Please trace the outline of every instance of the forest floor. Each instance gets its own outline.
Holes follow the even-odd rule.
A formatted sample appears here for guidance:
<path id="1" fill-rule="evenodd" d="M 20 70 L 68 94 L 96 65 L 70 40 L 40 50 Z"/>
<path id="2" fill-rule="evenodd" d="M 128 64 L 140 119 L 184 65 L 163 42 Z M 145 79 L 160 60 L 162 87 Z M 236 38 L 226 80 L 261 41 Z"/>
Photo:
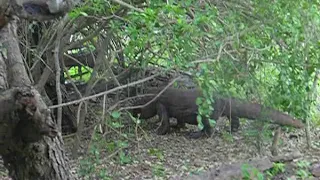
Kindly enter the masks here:
<path id="1" fill-rule="evenodd" d="M 259 151 L 258 149 L 258 141 L 255 136 L 250 134 L 254 134 L 253 127 L 247 123 L 238 132 L 231 135 L 226 130 L 225 124 L 219 125 L 215 128 L 216 132 L 212 138 L 204 138 L 193 140 L 186 138 L 185 134 L 191 130 L 196 131 L 197 126 L 186 126 L 189 128 L 178 132 L 174 132 L 161 136 L 154 133 L 155 125 L 149 125 L 138 128 L 132 128 L 130 132 L 121 131 L 122 134 L 126 134 L 125 138 L 120 138 L 114 134 L 109 134 L 102 139 L 95 138 L 95 142 L 91 142 L 90 155 L 78 159 L 76 169 L 81 179 L 183 179 L 192 174 L 197 174 L 219 166 L 225 163 L 233 163 L 238 161 L 267 156 L 271 156 L 270 147 L 272 143 L 272 137 L 265 137 Z M 304 130 L 296 130 L 293 132 L 282 132 L 279 142 L 279 155 L 299 152 L 304 156 L 285 165 L 285 172 L 279 174 L 271 179 L 281 179 L 305 177 L 311 175 L 306 166 L 320 162 L 320 151 L 310 150 L 306 150 L 306 140 Z M 320 129 L 314 129 L 312 133 L 312 139 L 315 143 L 319 143 L 320 133 Z M 258 133 L 262 133 L 259 129 Z"/>
<path id="2" fill-rule="evenodd" d="M 226 124 L 217 124 L 216 132 L 212 138 L 204 138 L 193 140 L 185 137 L 185 133 L 198 130 L 196 126 L 187 125 L 188 129 L 184 129 L 179 132 L 172 132 L 169 134 L 161 136 L 155 133 L 156 124 L 149 121 L 143 126 L 138 128 L 134 127 L 125 130 L 122 128 L 121 133 L 113 131 L 102 138 L 101 135 L 95 136 L 93 141 L 88 141 L 89 132 L 86 139 L 82 141 L 82 150 L 86 149 L 90 142 L 89 154 L 72 161 L 73 171 L 78 177 L 77 179 L 128 179 L 132 180 L 149 179 L 184 179 L 192 174 L 198 174 L 220 166 L 226 163 L 231 164 L 243 160 L 247 160 L 267 156 L 271 156 L 270 147 L 272 143 L 272 137 L 265 138 L 261 150 L 258 150 L 255 136 L 249 134 L 254 134 L 252 125 L 247 121 L 238 132 L 230 135 L 226 129 Z M 313 179 L 309 177 L 310 173 L 305 166 L 320 163 L 320 151 L 310 150 L 306 150 L 306 140 L 304 130 L 295 130 L 292 132 L 282 132 L 279 143 L 279 154 L 302 153 L 302 157 L 286 164 L 285 171 L 270 179 L 304 179 Z M 320 128 L 312 129 L 311 138 L 315 147 L 319 148 Z M 2 168 L 0 170 L 0 179 L 11 180 L 7 175 L 7 171 Z M 69 149 L 73 146 L 66 141 L 67 149 Z"/>

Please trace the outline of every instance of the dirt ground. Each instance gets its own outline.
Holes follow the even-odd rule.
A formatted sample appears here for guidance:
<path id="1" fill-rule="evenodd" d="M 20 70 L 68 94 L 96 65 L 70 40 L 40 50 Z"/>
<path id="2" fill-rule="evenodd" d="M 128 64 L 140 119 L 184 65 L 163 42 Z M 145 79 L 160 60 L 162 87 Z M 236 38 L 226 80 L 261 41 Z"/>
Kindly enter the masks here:
<path id="1" fill-rule="evenodd" d="M 110 152 L 105 149 L 99 151 L 99 161 L 94 168 L 93 176 L 80 179 L 102 179 L 95 176 L 103 171 L 109 173 L 109 179 L 183 179 L 187 176 L 203 172 L 211 168 L 215 168 L 224 163 L 230 163 L 243 160 L 265 156 L 271 156 L 270 147 L 272 143 L 272 139 L 266 140 L 259 152 L 256 144 L 253 139 L 245 135 L 252 127 L 243 127 L 238 132 L 231 135 L 221 125 L 216 128 L 216 132 L 212 138 L 204 138 L 195 140 L 191 140 L 185 137 L 185 134 L 191 130 L 197 130 L 197 126 L 188 126 L 188 129 L 178 132 L 173 132 L 163 136 L 157 135 L 154 131 L 155 127 L 143 128 L 138 128 L 135 135 L 129 138 L 129 143 L 128 147 Z M 306 150 L 306 142 L 303 130 L 298 130 L 288 133 L 282 133 L 279 144 L 279 155 L 297 152 L 303 153 L 303 157 L 288 165 L 289 169 L 281 176 L 286 177 L 294 176 L 296 172 L 292 169 L 295 163 L 302 160 L 312 163 L 320 162 L 320 151 Z M 315 129 L 311 135 L 316 147 L 320 134 L 320 129 Z M 121 151 L 123 156 L 130 158 L 130 162 L 121 165 L 119 158 Z M 80 165 L 80 160 L 86 157 L 80 157 L 76 164 L 75 171 L 81 171 Z M 276 179 L 288 179 L 286 178 L 273 178 Z"/>
<path id="2" fill-rule="evenodd" d="M 231 164 L 233 162 L 266 156 L 271 156 L 270 147 L 273 139 L 266 140 L 263 146 L 260 154 L 254 140 L 244 134 L 250 131 L 251 126 L 243 126 L 238 132 L 231 135 L 226 130 L 225 124 L 219 125 L 215 128 L 215 133 L 212 138 L 205 138 L 194 140 L 185 137 L 185 133 L 198 130 L 196 126 L 187 126 L 188 128 L 178 132 L 172 132 L 169 134 L 161 136 L 155 133 L 156 124 L 135 129 L 135 131 L 125 132 L 120 132 L 130 134 L 125 138 L 121 138 L 129 144 L 123 148 L 119 148 L 115 147 L 110 149 L 110 143 L 115 142 L 119 139 L 115 133 L 108 134 L 105 138 L 106 142 L 101 142 L 101 139 L 91 143 L 93 146 L 96 143 L 100 145 L 94 152 L 90 149 L 90 155 L 82 156 L 75 160 L 71 160 L 73 171 L 79 179 L 128 179 L 132 180 L 149 179 L 182 179 L 193 174 L 198 174 L 206 171 L 211 168 L 215 168 L 225 163 Z M 296 152 L 301 152 L 304 156 L 286 165 L 286 172 L 275 177 L 272 179 L 286 179 L 289 177 L 297 177 L 297 162 L 303 160 L 311 164 L 320 162 L 320 151 L 314 150 L 306 150 L 306 142 L 303 130 L 296 130 L 293 132 L 281 134 L 279 149 L 279 154 L 286 154 Z M 320 136 L 320 128 L 312 130 L 311 136 L 315 147 L 320 148 L 319 140 Z M 11 179 L 7 176 L 7 172 L 2 166 L 0 179 Z M 82 145 L 82 149 L 86 148 L 89 142 L 84 140 Z M 124 160 L 129 158 L 130 160 L 125 163 L 121 163 L 121 155 Z M 67 152 L 72 146 L 66 142 Z M 89 162 L 87 166 L 83 166 L 83 162 Z M 89 160 L 90 157 L 94 157 Z"/>

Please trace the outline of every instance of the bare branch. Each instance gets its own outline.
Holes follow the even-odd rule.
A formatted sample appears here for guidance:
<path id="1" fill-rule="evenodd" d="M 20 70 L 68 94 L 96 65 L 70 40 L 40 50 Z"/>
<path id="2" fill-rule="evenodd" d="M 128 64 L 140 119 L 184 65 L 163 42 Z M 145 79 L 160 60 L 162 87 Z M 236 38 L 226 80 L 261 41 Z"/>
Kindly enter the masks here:
<path id="1" fill-rule="evenodd" d="M 49 107 L 50 109 L 54 109 L 60 107 L 68 106 L 74 104 L 75 104 L 95 98 L 111 93 L 124 88 L 134 86 L 141 83 L 145 82 L 154 78 L 160 75 L 160 73 L 153 75 L 149 77 L 136 81 L 129 83 L 125 85 L 119 86 L 110 90 L 99 93 L 94 95 L 88 96 L 78 100 L 70 101 L 72 102 L 63 103 L 59 105 L 54 105 Z"/>
<path id="2" fill-rule="evenodd" d="M 138 95 L 133 97 L 129 97 L 120 101 L 119 101 L 108 109 L 108 111 L 113 111 L 116 107 L 125 102 L 128 101 L 141 98 L 149 96 L 154 96 L 154 94 L 145 94 L 141 95 Z M 138 108 L 140 107 L 134 106 L 134 108 Z M 122 110 L 126 110 L 126 108 L 122 108 Z"/>
<path id="3" fill-rule="evenodd" d="M 131 5 L 127 3 L 120 0 L 111 0 L 114 2 L 120 4 L 120 5 L 125 7 L 139 12 L 143 12 L 144 11 Z"/>
<path id="4" fill-rule="evenodd" d="M 153 102 L 160 96 L 162 96 L 160 95 L 164 93 L 162 92 L 164 92 L 175 82 L 180 79 L 180 76 L 174 79 L 166 86 L 151 100 L 147 103 L 143 105 L 135 106 L 120 108 L 119 111 L 124 110 L 135 109 L 139 108 L 143 108 L 147 106 Z"/>
<path id="5" fill-rule="evenodd" d="M 57 36 L 55 44 L 54 55 L 56 75 L 56 87 L 57 99 L 57 103 L 60 104 L 62 103 L 62 96 L 60 84 L 60 79 L 61 73 L 60 75 L 61 70 L 60 65 L 60 54 L 63 54 L 61 53 L 60 52 L 61 47 L 60 45 L 61 39 L 63 35 L 63 28 L 66 23 L 68 20 L 68 16 L 65 16 L 63 20 L 60 23 L 57 29 Z M 62 123 L 62 107 L 59 107 L 57 110 L 57 122 L 59 131 L 61 132 L 62 128 L 61 129 Z"/>

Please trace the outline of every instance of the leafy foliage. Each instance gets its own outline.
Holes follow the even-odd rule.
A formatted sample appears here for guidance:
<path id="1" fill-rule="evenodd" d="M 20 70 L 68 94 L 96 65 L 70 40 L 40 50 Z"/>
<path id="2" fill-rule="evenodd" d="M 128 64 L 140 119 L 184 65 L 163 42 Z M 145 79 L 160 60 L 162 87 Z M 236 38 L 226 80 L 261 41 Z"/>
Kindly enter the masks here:
<path id="1" fill-rule="evenodd" d="M 264 178 L 263 172 L 262 174 L 258 169 L 254 168 L 247 164 L 243 164 L 241 168 L 242 172 L 242 179 L 247 180 L 256 179 L 261 180 L 265 179 Z"/>
<path id="2" fill-rule="evenodd" d="M 313 100 L 309 95 L 315 70 L 319 67 L 318 61 L 319 41 L 318 35 L 319 13 L 317 4 L 306 1 L 292 2 L 281 0 L 271 3 L 267 1 L 252 1 L 220 3 L 213 3 L 190 0 L 185 1 L 153 1 L 140 12 L 132 11 L 120 20 L 112 20 L 109 25 L 113 33 L 123 38 L 127 66 L 136 66 L 145 67 L 149 65 L 161 66 L 169 69 L 186 71 L 192 73 L 197 83 L 202 90 L 204 97 L 197 102 L 200 106 L 198 120 L 204 117 L 208 118 L 212 110 L 210 105 L 214 102 L 212 91 L 260 102 L 290 113 L 304 119 L 309 117 L 310 111 L 314 109 Z M 98 15 L 105 15 L 116 12 L 120 7 L 116 4 L 106 4 L 101 1 L 89 1 L 84 5 L 73 11 L 74 16 L 93 14 Z"/>
<path id="3" fill-rule="evenodd" d="M 296 172 L 297 176 L 301 178 L 302 179 L 303 179 L 307 178 L 312 177 L 311 173 L 309 172 L 310 162 L 302 160 L 302 161 L 297 162 L 297 165 L 299 169 Z"/>
<path id="4" fill-rule="evenodd" d="M 218 5 L 201 4 L 197 1 L 187 1 L 166 4 L 159 2 L 152 3 L 142 13 L 134 12 L 128 16 L 125 30 L 118 32 L 124 37 L 129 37 L 126 41 L 125 54 L 130 61 L 137 62 L 143 67 L 153 63 L 171 69 L 187 71 L 193 73 L 197 83 L 203 91 L 204 98 L 197 101 L 200 106 L 199 114 L 204 117 L 208 117 L 211 111 L 210 106 L 213 102 L 212 92 L 216 92 L 259 101 L 286 111 L 304 119 L 309 115 L 311 102 L 308 95 L 311 88 L 314 73 L 317 66 L 317 53 L 318 43 L 316 29 L 318 23 L 319 15 L 316 6 L 306 3 L 293 3 L 289 5 L 284 1 L 277 1 L 271 4 L 266 1 L 262 2 L 254 1 L 249 5 L 242 8 L 249 10 L 249 15 L 238 9 L 240 11 L 227 11 L 235 7 L 229 3 L 227 10 Z M 119 29 L 117 22 L 113 22 L 113 30 Z"/>
<path id="5" fill-rule="evenodd" d="M 313 89 L 313 82 L 315 73 L 319 68 L 319 53 L 320 47 L 319 34 L 320 20 L 319 1 L 292 1 L 276 0 L 271 2 L 266 0 L 236 1 L 205 1 L 188 0 L 184 1 L 149 1 L 141 11 L 128 10 L 127 14 L 109 21 L 107 27 L 110 32 L 120 38 L 124 45 L 123 52 L 125 56 L 125 67 L 136 67 L 159 66 L 169 70 L 184 71 L 192 74 L 196 83 L 203 90 L 203 97 L 196 99 L 199 110 L 198 122 L 201 122 L 203 118 L 209 118 L 213 109 L 211 105 L 214 101 L 214 94 L 218 93 L 227 96 L 233 96 L 264 104 L 289 113 L 300 119 L 305 120 L 310 118 L 317 119 L 314 97 L 309 96 Z M 92 0 L 70 13 L 70 17 L 88 16 L 105 17 L 115 13 L 121 6 L 100 0 L 96 2 Z M 263 124 L 261 129 L 263 133 L 258 130 L 247 131 L 248 136 L 259 134 L 264 137 L 269 137 L 271 133 L 266 130 L 267 125 Z M 112 122 L 114 127 L 119 128 L 123 126 L 117 122 L 120 114 L 114 112 L 110 115 L 114 118 Z M 155 173 L 163 175 L 164 169 L 160 166 L 155 165 L 154 169 Z M 148 152 L 161 159 L 161 153 L 154 150 Z M 283 167 L 279 166 L 272 174 L 282 171 Z M 257 178 L 261 178 L 260 174 L 256 173 Z M 214 124 L 215 119 L 209 121 Z M 247 173 L 248 179 L 252 175 Z"/>
<path id="6" fill-rule="evenodd" d="M 68 71 L 69 75 L 71 76 L 72 80 L 79 81 L 79 80 L 84 82 L 88 82 L 88 81 L 90 78 L 92 71 L 92 69 L 88 67 L 86 67 L 80 66 L 81 69 L 81 73 L 80 74 L 79 67 L 79 66 L 73 66 L 75 67 L 71 67 Z M 63 77 L 68 78 L 68 76 L 65 72 Z"/>
<path id="7" fill-rule="evenodd" d="M 285 164 L 283 163 L 273 163 L 273 165 L 272 169 L 268 170 L 266 173 L 270 178 L 274 177 L 276 175 L 284 172 L 285 170 Z"/>

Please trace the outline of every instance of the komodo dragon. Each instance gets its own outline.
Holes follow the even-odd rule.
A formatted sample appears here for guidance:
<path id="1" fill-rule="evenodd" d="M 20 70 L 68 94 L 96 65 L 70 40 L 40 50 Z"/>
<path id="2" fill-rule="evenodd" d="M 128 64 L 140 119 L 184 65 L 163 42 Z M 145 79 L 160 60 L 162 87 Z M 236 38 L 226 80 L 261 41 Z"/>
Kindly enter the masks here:
<path id="1" fill-rule="evenodd" d="M 197 125 L 198 106 L 196 104 L 196 98 L 201 96 L 201 91 L 197 89 L 186 90 L 173 88 L 167 88 L 164 92 L 148 105 L 142 108 L 132 109 L 131 112 L 134 117 L 137 117 L 139 113 L 141 119 L 148 119 L 157 115 L 158 115 L 161 121 L 161 124 L 157 131 L 157 134 L 162 135 L 169 132 L 170 128 L 169 118 L 173 117 L 177 119 L 177 127 L 183 127 L 186 123 L 194 125 Z M 301 121 L 279 111 L 268 107 L 264 107 L 259 104 L 246 102 L 242 100 L 234 98 L 223 98 L 216 96 L 214 96 L 215 101 L 213 105 L 214 110 L 210 117 L 215 120 L 222 116 L 226 116 L 231 122 L 232 131 L 238 129 L 239 125 L 239 118 L 245 118 L 253 120 L 260 119 L 269 119 L 274 123 L 281 125 L 286 125 L 298 128 L 304 127 Z M 205 127 L 200 131 L 191 133 L 189 138 L 198 138 L 205 135 L 210 137 L 213 131 L 207 118 L 202 118 L 202 122 Z M 136 101 L 134 105 L 144 105 L 154 98 L 154 96 L 147 96 Z M 157 95 L 163 88 L 149 88 L 146 93 Z"/>

